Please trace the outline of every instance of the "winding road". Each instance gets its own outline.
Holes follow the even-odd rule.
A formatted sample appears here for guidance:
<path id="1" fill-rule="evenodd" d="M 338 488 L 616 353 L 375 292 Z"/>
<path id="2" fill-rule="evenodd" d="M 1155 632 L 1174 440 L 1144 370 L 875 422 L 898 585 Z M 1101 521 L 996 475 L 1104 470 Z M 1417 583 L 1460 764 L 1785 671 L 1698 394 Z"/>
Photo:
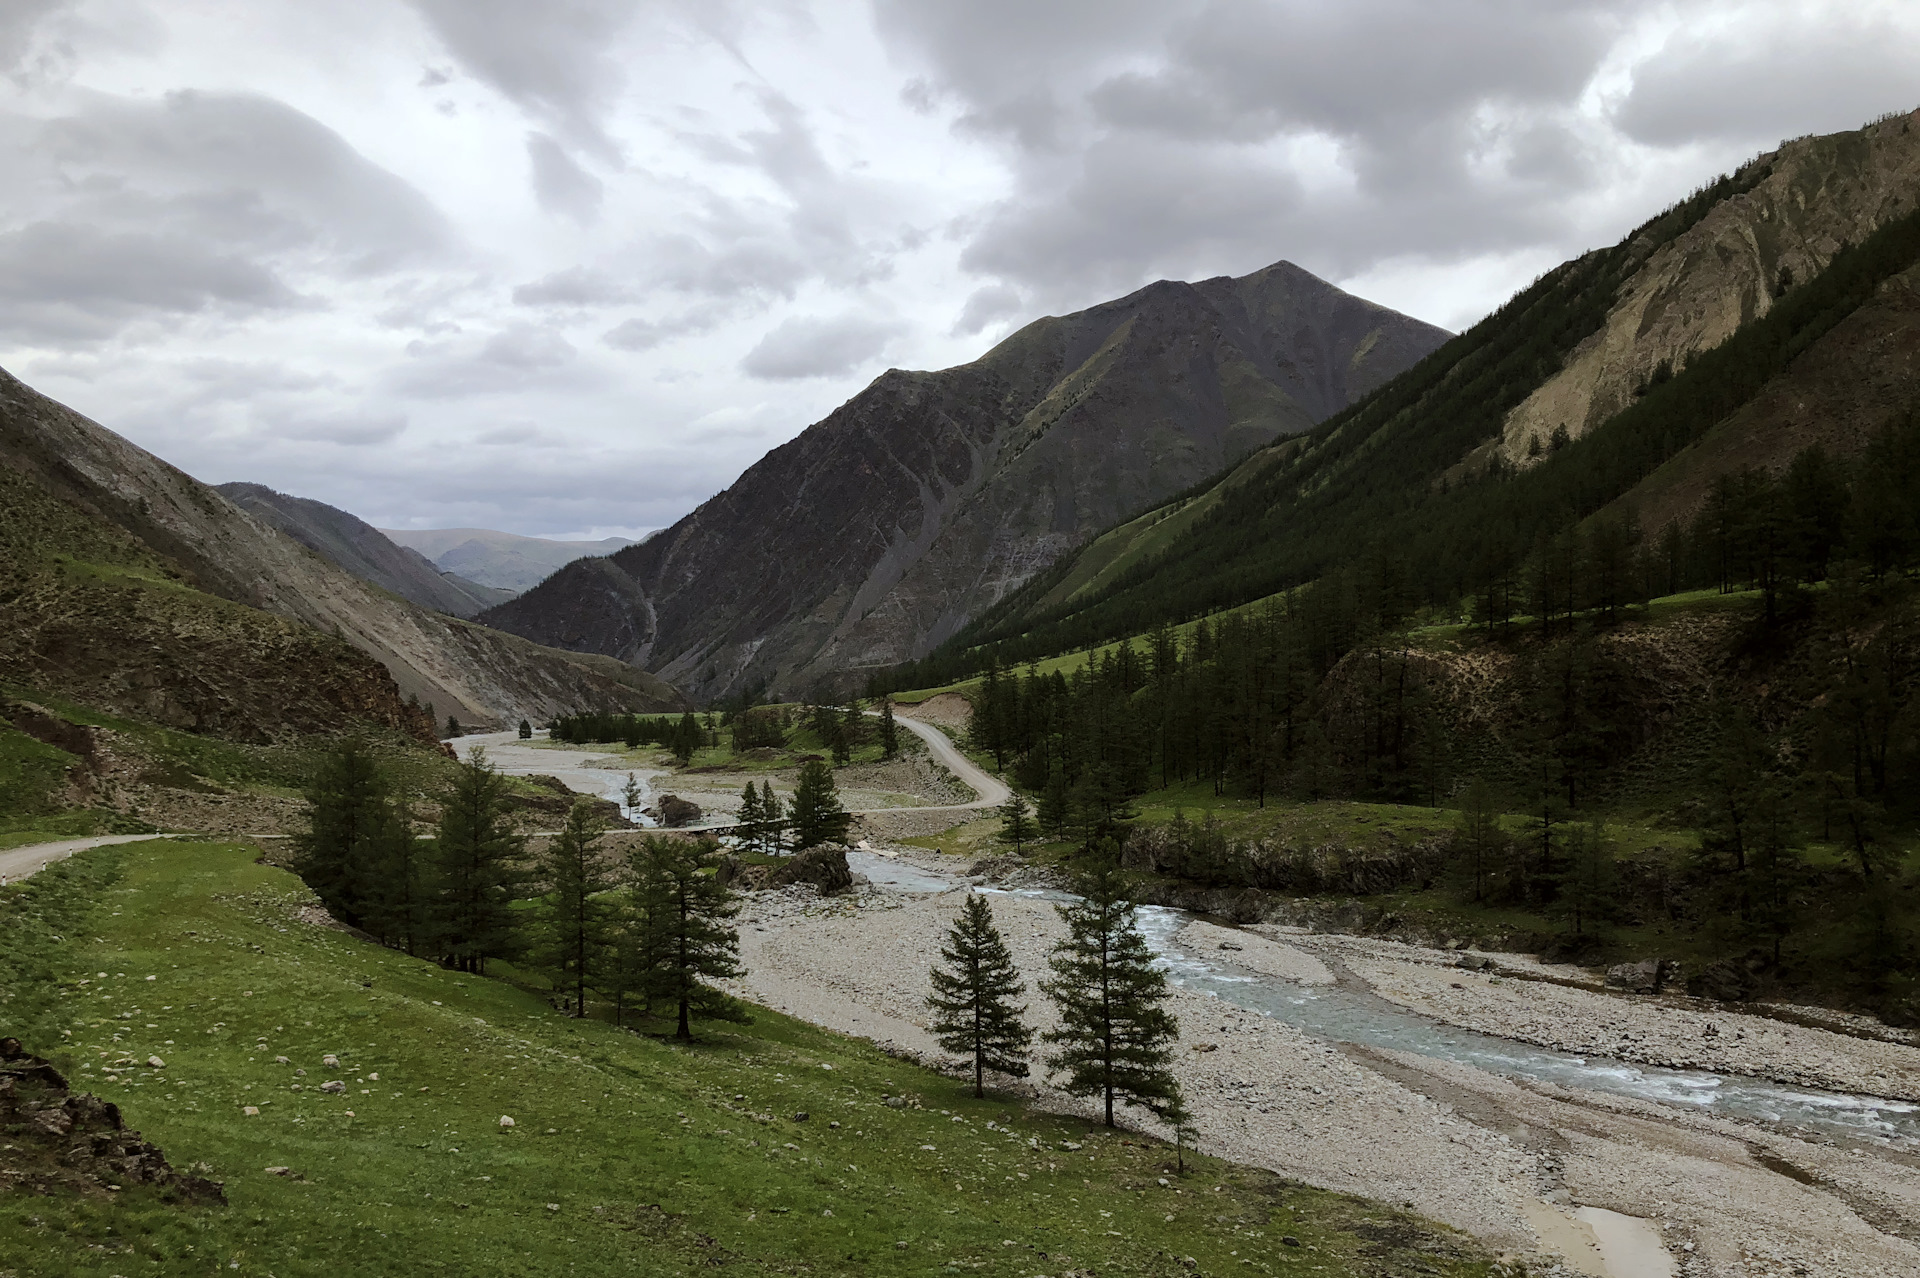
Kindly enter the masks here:
<path id="1" fill-rule="evenodd" d="M 0 852 L 0 886 L 29 876 L 46 865 L 62 859 L 75 852 L 95 847 L 171 837 L 163 834 L 140 834 L 85 837 L 61 841 L 28 845 Z"/>
<path id="2" fill-rule="evenodd" d="M 966 785 L 975 790 L 978 797 L 970 803 L 947 806 L 880 809 L 875 811 L 895 812 L 910 811 L 916 813 L 974 811 L 996 807 L 1007 801 L 1011 792 L 1008 786 L 975 764 L 962 753 L 942 730 L 934 725 L 903 717 L 896 717 L 895 723 L 912 731 L 926 743 L 934 757 Z"/>

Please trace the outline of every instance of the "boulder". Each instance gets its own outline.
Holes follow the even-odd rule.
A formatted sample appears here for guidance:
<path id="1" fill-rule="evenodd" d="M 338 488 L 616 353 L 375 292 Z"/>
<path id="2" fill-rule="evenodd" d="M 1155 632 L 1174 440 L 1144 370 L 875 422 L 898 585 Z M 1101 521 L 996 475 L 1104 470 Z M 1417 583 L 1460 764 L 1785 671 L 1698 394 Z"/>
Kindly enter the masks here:
<path id="1" fill-rule="evenodd" d="M 1605 984 L 1610 987 L 1622 989 L 1635 993 L 1650 994 L 1657 992 L 1660 986 L 1661 964 L 1656 958 L 1637 962 L 1617 964 L 1609 968 L 1605 977 Z"/>
<path id="2" fill-rule="evenodd" d="M 846 890 L 852 886 L 852 873 L 848 864 L 844 846 L 822 844 L 799 851 L 783 864 L 774 869 L 770 877 L 771 887 L 807 882 L 816 887 L 823 895 Z"/>
<path id="3" fill-rule="evenodd" d="M 331 1094 L 342 1094 L 346 1090 L 344 1082 L 337 1080 L 330 1080 L 321 1084 L 320 1090 L 324 1093 Z"/>
<path id="4" fill-rule="evenodd" d="M 1687 982 L 1688 994 L 1724 1002 L 1748 1002 L 1757 997 L 1758 987 L 1754 975 L 1745 965 L 1729 960 L 1721 960 L 1710 964 Z"/>
<path id="5" fill-rule="evenodd" d="M 665 794 L 660 798 L 657 808 L 657 818 L 663 826 L 670 828 L 683 827 L 701 819 L 703 811 L 699 805 L 672 794 Z"/>

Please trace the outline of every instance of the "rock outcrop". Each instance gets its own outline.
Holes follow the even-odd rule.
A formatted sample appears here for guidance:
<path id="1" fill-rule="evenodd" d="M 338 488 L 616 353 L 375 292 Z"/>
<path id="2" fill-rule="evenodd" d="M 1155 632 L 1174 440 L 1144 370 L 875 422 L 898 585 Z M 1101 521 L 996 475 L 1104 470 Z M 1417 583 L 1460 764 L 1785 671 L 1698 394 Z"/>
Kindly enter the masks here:
<path id="1" fill-rule="evenodd" d="M 971 364 L 936 372 L 889 371 L 841 408 L 750 468 L 733 486 L 672 527 L 605 560 L 578 560 L 520 598 L 481 615 L 486 623 L 559 648 L 607 654 L 646 667 L 702 698 L 763 684 L 803 692 L 821 677 L 920 656 L 1098 531 L 1221 470 L 1263 443 L 1304 430 L 1410 365 L 1447 339 L 1443 331 L 1341 292 L 1289 263 L 1242 278 L 1158 283 L 1088 311 L 1035 321 Z"/>
<path id="2" fill-rule="evenodd" d="M 66 1079 L 48 1060 L 26 1053 L 17 1039 L 0 1037 L 0 1159 L 0 1192 L 17 1189 L 32 1193 L 105 1193 L 135 1184 L 153 1186 L 174 1197 L 194 1201 L 225 1202 L 222 1186 L 201 1176 L 182 1173 L 171 1167 L 162 1151 L 125 1126 L 119 1107 L 90 1093 L 73 1093 Z"/>
<path id="3" fill-rule="evenodd" d="M 853 878 L 844 847 L 833 845 L 818 845 L 800 851 L 772 870 L 767 884 L 776 887 L 802 883 L 812 885 L 823 895 L 840 892 L 853 886 Z"/>

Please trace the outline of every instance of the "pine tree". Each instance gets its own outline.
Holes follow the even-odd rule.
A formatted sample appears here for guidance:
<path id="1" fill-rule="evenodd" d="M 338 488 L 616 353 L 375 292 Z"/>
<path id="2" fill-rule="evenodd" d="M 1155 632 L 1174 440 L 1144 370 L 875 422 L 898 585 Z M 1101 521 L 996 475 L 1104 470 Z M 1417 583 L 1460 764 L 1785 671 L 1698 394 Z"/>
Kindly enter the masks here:
<path id="1" fill-rule="evenodd" d="M 448 739 L 458 738 L 464 735 L 462 727 L 455 716 L 451 715 L 447 717 L 444 736 Z"/>
<path id="2" fill-rule="evenodd" d="M 552 974 L 555 991 L 569 994 L 575 1017 L 585 1016 L 587 990 L 599 983 L 609 958 L 614 905 L 603 896 L 615 887 L 614 875 L 603 865 L 600 838 L 603 829 L 590 804 L 582 800 L 573 804 L 562 832 L 551 840 L 540 860 L 540 869 L 550 888 L 544 906 L 543 964 Z"/>
<path id="3" fill-rule="evenodd" d="M 1482 778 L 1475 777 L 1462 797 L 1460 818 L 1455 828 L 1453 846 L 1457 853 L 1465 858 L 1472 880 L 1472 901 L 1484 900 L 1488 877 L 1506 841 L 1506 837 L 1498 823 L 1499 814 L 1490 789 Z"/>
<path id="4" fill-rule="evenodd" d="M 397 799 L 392 806 L 393 825 L 387 837 L 379 841 L 364 879 L 366 906 L 363 927 L 386 944 L 395 946 L 412 955 L 433 939 L 437 911 L 431 880 L 431 843 L 415 837 L 407 805 Z"/>
<path id="5" fill-rule="evenodd" d="M 1166 981 L 1136 924 L 1133 903 L 1125 898 L 1117 870 L 1104 867 L 1080 883 L 1081 902 L 1056 909 L 1071 933 L 1055 947 L 1049 964 L 1055 976 L 1041 985 L 1060 1010 L 1060 1026 L 1043 1037 L 1060 1049 L 1048 1055 L 1048 1068 L 1063 1076 L 1059 1085 L 1071 1095 L 1103 1098 L 1106 1124 L 1112 1127 L 1115 1097 L 1163 1116 L 1176 1111 L 1182 1094 L 1171 1070 L 1171 1044 L 1178 1036 L 1178 1020 L 1162 1006 L 1170 995 Z"/>
<path id="6" fill-rule="evenodd" d="M 763 851 L 770 855 L 778 855 L 786 850 L 787 838 L 783 824 L 787 819 L 786 810 L 781 800 L 772 790 L 770 781 L 763 781 L 761 785 L 760 808 L 761 818 L 765 825 Z"/>
<path id="7" fill-rule="evenodd" d="M 643 786 L 638 782 L 634 773 L 629 772 L 622 790 L 622 799 L 627 818 L 632 821 L 641 808 L 645 795 Z"/>
<path id="8" fill-rule="evenodd" d="M 759 792 L 754 783 L 748 781 L 744 786 L 741 796 L 738 816 L 739 838 L 743 847 L 752 852 L 763 852 L 767 835 L 766 821 Z"/>
<path id="9" fill-rule="evenodd" d="M 1032 810 L 1025 797 L 1017 791 L 1011 791 L 1007 800 L 997 809 L 1002 821 L 1002 825 L 996 836 L 999 841 L 1012 845 L 1017 855 L 1022 853 L 1025 843 L 1033 839 L 1035 831 L 1031 815 Z"/>
<path id="10" fill-rule="evenodd" d="M 517 863 L 524 850 L 524 839 L 510 828 L 506 779 L 488 763 L 483 749 L 475 747 L 456 771 L 451 787 L 442 799 L 442 815 L 433 851 L 438 911 L 438 941 L 449 967 L 484 975 L 486 960 L 508 953 L 514 936 L 511 906 L 521 879 Z"/>
<path id="11" fill-rule="evenodd" d="M 882 701 L 880 716 L 879 736 L 884 758 L 889 761 L 898 756 L 899 750 L 898 731 L 894 715 L 893 704 L 890 698 Z"/>
<path id="12" fill-rule="evenodd" d="M 686 767 L 702 744 L 703 736 L 699 723 L 690 711 L 684 714 L 674 732 L 671 746 L 677 765 Z"/>
<path id="13" fill-rule="evenodd" d="M 642 887 L 655 953 L 645 984 L 651 997 L 674 1008 L 677 1019 L 676 1038 L 691 1041 L 691 1022 L 695 1017 L 747 1023 L 750 1019 L 743 1006 L 714 987 L 710 981 L 741 976 L 737 931 L 726 924 L 740 909 L 728 888 L 703 870 L 706 857 L 715 849 L 712 843 L 654 835 L 644 839 L 638 858 Z"/>
<path id="14" fill-rule="evenodd" d="M 388 783 L 369 744 L 363 738 L 347 737 L 322 756 L 306 793 L 308 829 L 295 836 L 296 870 L 334 916 L 356 927 L 366 921 L 371 887 L 398 840 L 409 837 L 391 799 Z"/>
<path id="15" fill-rule="evenodd" d="M 794 846 L 799 850 L 825 843 L 845 843 L 852 818 L 843 810 L 831 770 L 824 761 L 816 759 L 803 765 L 790 808 Z"/>
<path id="16" fill-rule="evenodd" d="M 943 1049 L 973 1059 L 975 1097 L 984 1096 L 983 1076 L 986 1069 L 1017 1077 L 1027 1077 L 1032 1032 L 1023 1019 L 1027 1007 L 1014 1002 L 1025 990 L 1011 955 L 995 925 L 991 909 L 984 897 L 970 893 L 961 914 L 957 916 L 941 954 L 946 968 L 935 967 L 930 974 L 933 993 L 926 1002 L 934 1014 L 930 1028 Z"/>
<path id="17" fill-rule="evenodd" d="M 533 731 L 532 726 L 529 721 L 523 718 L 518 725 L 518 738 L 522 740 L 532 739 Z"/>

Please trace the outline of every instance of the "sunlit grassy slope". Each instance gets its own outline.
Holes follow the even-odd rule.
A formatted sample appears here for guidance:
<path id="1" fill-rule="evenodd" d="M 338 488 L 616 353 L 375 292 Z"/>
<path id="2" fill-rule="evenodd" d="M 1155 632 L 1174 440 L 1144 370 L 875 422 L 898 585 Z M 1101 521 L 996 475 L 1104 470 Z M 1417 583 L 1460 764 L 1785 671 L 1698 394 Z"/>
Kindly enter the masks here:
<path id="1" fill-rule="evenodd" d="M 97 851 L 0 894 L 1 957 L 21 971 L 47 964 L 52 981 L 0 983 L 0 1023 L 12 1022 L 85 1088 L 103 1092 L 181 1168 L 206 1163 L 227 1188 L 227 1207 L 178 1208 L 131 1189 L 95 1200 L 0 1195 L 0 1275 L 56 1275 L 659 1274 L 717 1270 L 795 1274 L 1491 1274 L 1491 1263 L 1457 1236 L 1383 1207 L 1202 1159 L 1181 1178 L 1166 1146 L 1028 1110 L 1011 1097 L 974 1101 L 953 1081 L 891 1059 L 871 1047 L 761 1010 L 754 1025 L 713 1030 L 693 1047 L 554 1014 L 537 994 L 508 981 L 461 976 L 302 920 L 305 889 L 240 846 L 168 841 Z M 109 1072 L 114 1061 L 152 1055 L 166 1065 Z M 347 1082 L 344 1096 L 316 1090 L 332 1076 Z"/>

